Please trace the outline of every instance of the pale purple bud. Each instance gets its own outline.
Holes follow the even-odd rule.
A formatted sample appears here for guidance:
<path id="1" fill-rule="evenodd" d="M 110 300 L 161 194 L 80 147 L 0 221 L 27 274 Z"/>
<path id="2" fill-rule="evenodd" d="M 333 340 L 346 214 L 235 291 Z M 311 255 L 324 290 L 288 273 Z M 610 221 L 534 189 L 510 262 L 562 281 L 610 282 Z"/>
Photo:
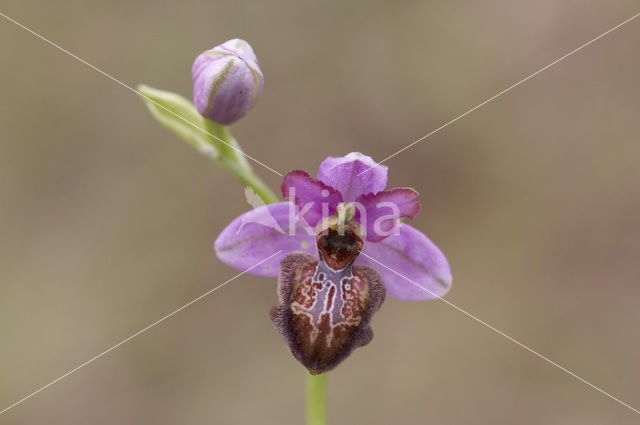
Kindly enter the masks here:
<path id="1" fill-rule="evenodd" d="M 204 52 L 197 57 L 192 68 L 192 75 L 194 86 L 194 104 L 201 115 L 213 121 L 226 125 L 233 123 L 244 116 L 257 100 L 263 89 L 263 76 L 258 64 L 257 59 L 249 43 L 240 39 L 233 39 Z"/>

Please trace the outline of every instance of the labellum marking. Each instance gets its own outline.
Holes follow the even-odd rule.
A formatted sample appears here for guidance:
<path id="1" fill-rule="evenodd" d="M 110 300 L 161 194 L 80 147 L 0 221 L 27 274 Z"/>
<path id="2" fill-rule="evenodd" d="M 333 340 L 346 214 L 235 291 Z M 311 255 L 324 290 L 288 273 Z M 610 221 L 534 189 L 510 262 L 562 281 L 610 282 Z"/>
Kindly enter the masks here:
<path id="1" fill-rule="evenodd" d="M 352 266 L 363 244 L 359 223 L 352 221 L 353 215 L 343 213 L 341 219 L 349 222 L 331 220 L 317 236 L 319 259 L 305 253 L 291 253 L 284 258 L 281 264 L 279 283 L 280 304 L 271 309 L 271 317 L 296 358 L 312 373 L 323 373 L 335 367 L 356 348 L 369 342 L 372 337 L 369 321 L 384 299 L 385 291 L 381 278 L 375 270 L 366 266 Z M 339 233 L 337 225 L 342 227 Z"/>

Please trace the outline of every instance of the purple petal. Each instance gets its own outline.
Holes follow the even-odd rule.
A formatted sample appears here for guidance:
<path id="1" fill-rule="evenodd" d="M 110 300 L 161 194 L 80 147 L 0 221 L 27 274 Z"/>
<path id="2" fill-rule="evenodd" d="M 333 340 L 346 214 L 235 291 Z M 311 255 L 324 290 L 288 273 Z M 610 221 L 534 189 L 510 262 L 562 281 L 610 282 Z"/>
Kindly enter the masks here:
<path id="1" fill-rule="evenodd" d="M 391 236 L 378 243 L 365 243 L 362 253 L 356 260 L 356 264 L 364 264 L 374 267 L 382 276 L 389 296 L 407 300 L 420 300 L 433 299 L 445 295 L 451 287 L 452 281 L 451 271 L 447 259 L 437 246 L 425 235 L 418 230 L 404 223 L 398 223 L 398 233 Z"/>
<path id="2" fill-rule="evenodd" d="M 218 50 L 227 52 L 231 53 L 235 55 L 243 61 L 247 63 L 248 66 L 254 69 L 259 69 L 258 60 L 250 44 L 244 40 L 240 39 L 231 39 L 216 47 L 212 50 Z"/>
<path id="3" fill-rule="evenodd" d="M 289 202 L 281 202 L 263 206 L 247 212 L 234 219 L 220 234 L 214 244 L 214 248 L 219 259 L 228 265 L 241 270 L 245 270 L 254 266 L 279 250 L 283 251 L 248 272 L 262 276 L 277 277 L 280 261 L 289 253 L 295 251 L 302 251 L 317 256 L 314 228 L 308 231 L 297 217 L 294 205 Z"/>
<path id="4" fill-rule="evenodd" d="M 370 157 L 357 152 L 353 152 L 343 157 L 327 157 L 320 165 L 318 173 L 318 179 L 327 185 L 333 187 L 341 193 L 344 201 L 349 202 L 355 201 L 360 195 L 371 193 L 376 193 L 385 189 L 387 182 L 387 167 L 383 165 L 376 165 L 376 162 Z"/>
<path id="5" fill-rule="evenodd" d="M 342 196 L 338 191 L 318 180 L 313 179 L 307 172 L 300 170 L 295 170 L 288 173 L 285 177 L 282 183 L 281 188 L 283 196 L 293 200 L 299 209 L 299 213 L 310 226 L 315 226 L 321 219 L 333 215 L 337 206 L 342 200 Z"/>
<path id="6" fill-rule="evenodd" d="M 385 191 L 374 194 L 372 193 L 360 196 L 356 202 L 357 213 L 356 218 L 366 229 L 366 241 L 379 242 L 394 233 L 396 229 L 397 218 L 403 217 L 414 218 L 420 212 L 420 206 L 418 193 L 414 190 L 409 188 L 395 188 L 389 191 Z"/>

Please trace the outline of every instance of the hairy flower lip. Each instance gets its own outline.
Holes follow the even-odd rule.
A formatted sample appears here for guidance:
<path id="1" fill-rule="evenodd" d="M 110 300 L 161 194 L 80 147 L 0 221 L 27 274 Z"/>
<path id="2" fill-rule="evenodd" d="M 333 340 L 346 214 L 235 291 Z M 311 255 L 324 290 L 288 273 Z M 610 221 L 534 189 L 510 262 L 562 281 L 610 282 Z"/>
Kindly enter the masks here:
<path id="1" fill-rule="evenodd" d="M 279 202 L 254 209 L 239 216 L 228 225 L 217 238 L 214 247 L 219 258 L 225 263 L 243 271 L 281 248 L 282 253 L 258 267 L 251 269 L 250 273 L 263 276 L 277 277 L 281 261 L 289 252 L 302 251 L 317 257 L 315 228 L 307 229 L 299 207 L 294 207 L 292 202 Z M 387 295 L 405 300 L 426 300 L 445 295 L 451 287 L 452 277 L 448 261 L 440 249 L 424 234 L 408 224 L 392 220 L 393 224 L 392 234 L 379 240 L 368 239 L 364 244 L 361 255 L 356 259 L 355 264 L 370 265 L 380 273 L 385 283 Z M 343 199 L 345 194 L 354 200 L 359 196 L 383 192 L 387 181 L 387 167 L 379 166 L 358 178 L 357 171 L 371 166 L 376 161 L 360 153 L 351 153 L 343 157 L 329 157 L 323 161 L 318 172 L 318 179 L 313 179 L 308 173 L 301 170 L 293 171 L 294 175 L 303 178 L 305 183 L 313 180 L 321 184 L 312 183 L 312 194 L 319 194 L 320 198 L 313 196 L 311 200 L 320 204 L 324 202 L 337 206 Z M 411 201 L 415 195 L 417 202 L 417 192 L 407 188 L 394 189 L 408 191 L 403 199 L 410 199 L 405 212 L 408 217 L 415 217 L 419 211 L 419 204 Z M 382 267 L 369 257 L 384 264 L 397 273 Z M 329 196 L 322 196 L 322 189 L 330 190 Z M 319 204 L 317 218 L 323 215 Z M 411 281 L 418 283 L 425 289 L 418 288 Z M 296 196 L 305 194 L 296 191 Z M 402 274 L 406 280 L 396 273 Z"/>
<path id="2" fill-rule="evenodd" d="M 344 269 L 335 270 L 323 261 L 305 253 L 293 252 L 284 257 L 281 264 L 278 282 L 279 304 L 271 309 L 270 314 L 273 322 L 294 356 L 312 374 L 324 373 L 334 368 L 351 354 L 353 350 L 369 343 L 374 335 L 369 323 L 373 315 L 381 306 L 385 298 L 385 288 L 380 275 L 371 267 L 359 265 L 349 266 Z"/>

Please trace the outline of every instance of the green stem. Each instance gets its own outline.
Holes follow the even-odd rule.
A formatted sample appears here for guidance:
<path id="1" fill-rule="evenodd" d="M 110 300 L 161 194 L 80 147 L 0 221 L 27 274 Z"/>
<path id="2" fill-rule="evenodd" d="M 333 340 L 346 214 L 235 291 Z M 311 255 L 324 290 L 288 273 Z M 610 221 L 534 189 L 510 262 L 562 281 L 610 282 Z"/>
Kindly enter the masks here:
<path id="1" fill-rule="evenodd" d="M 226 142 L 226 144 L 218 144 L 218 148 L 224 155 L 233 159 L 243 168 L 251 171 L 251 167 L 246 157 L 242 152 L 242 148 L 231 133 L 229 127 L 207 120 L 206 121 L 208 130 L 213 133 L 217 131 L 220 138 Z"/>
<path id="2" fill-rule="evenodd" d="M 327 377 L 327 373 L 317 375 L 307 374 L 307 378 L 306 387 L 307 391 L 306 406 L 306 411 L 307 425 L 326 425 L 327 421 L 327 406 L 326 397 L 327 391 L 326 387 Z"/>
<path id="3" fill-rule="evenodd" d="M 230 132 L 228 127 L 205 119 L 206 128 L 211 134 L 215 134 L 226 143 L 222 143 L 218 140 L 210 138 L 211 142 L 215 145 L 219 153 L 218 161 L 233 175 L 239 179 L 242 183 L 252 188 L 257 195 L 267 204 L 271 203 L 278 202 L 278 198 L 275 194 L 254 172 L 242 152 L 240 146 Z"/>
<path id="4" fill-rule="evenodd" d="M 257 195 L 267 204 L 278 202 L 279 200 L 272 190 L 257 176 L 253 170 L 244 167 L 238 164 L 238 163 L 234 158 L 230 158 L 226 156 L 221 156 L 218 160 L 229 172 L 240 180 L 244 184 L 252 188 Z"/>

